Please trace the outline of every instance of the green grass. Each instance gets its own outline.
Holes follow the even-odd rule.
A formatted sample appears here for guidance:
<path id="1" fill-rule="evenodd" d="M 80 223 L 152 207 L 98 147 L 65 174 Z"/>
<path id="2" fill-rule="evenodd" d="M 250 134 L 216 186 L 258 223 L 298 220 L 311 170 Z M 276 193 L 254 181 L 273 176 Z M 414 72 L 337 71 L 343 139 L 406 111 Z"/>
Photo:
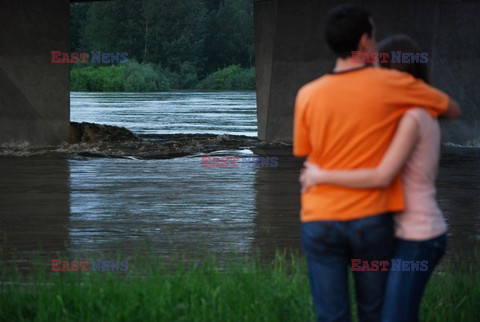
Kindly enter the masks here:
<path id="1" fill-rule="evenodd" d="M 23 273 L 4 266 L 2 270 L 0 294 L 0 321 L 216 321 L 314 321 L 314 316 L 310 296 L 308 278 L 303 258 L 286 256 L 278 254 L 272 262 L 256 260 L 238 259 L 227 263 L 210 258 L 199 264 L 188 264 L 165 265 L 159 258 L 139 257 L 130 260 L 128 272 L 48 272 L 49 259 L 44 259 L 36 270 Z M 471 270 L 448 270 L 443 273 L 435 275 L 426 292 L 422 309 L 422 321 L 477 321 L 480 298 L 480 274 Z"/>
<path id="2" fill-rule="evenodd" d="M 479 307 L 480 301 L 480 271 L 478 267 L 463 265 L 454 265 L 448 262 L 443 271 L 434 273 L 428 285 L 424 295 L 421 310 L 421 321 L 480 321 L 480 311 Z M 473 262 L 475 260 L 470 258 Z"/>

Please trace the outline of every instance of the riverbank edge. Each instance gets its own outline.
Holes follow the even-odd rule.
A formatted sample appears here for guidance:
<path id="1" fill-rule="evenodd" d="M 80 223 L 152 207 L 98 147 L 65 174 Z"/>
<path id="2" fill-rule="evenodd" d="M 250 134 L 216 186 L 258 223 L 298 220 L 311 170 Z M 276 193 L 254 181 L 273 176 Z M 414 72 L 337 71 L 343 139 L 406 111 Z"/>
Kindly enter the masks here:
<path id="1" fill-rule="evenodd" d="M 289 145 L 281 143 L 267 143 L 259 140 L 255 137 L 239 135 L 198 133 L 186 134 L 135 134 L 131 131 L 123 127 L 102 124 L 83 122 L 70 122 L 70 130 L 67 142 L 54 146 L 34 146 L 26 142 L 16 142 L 0 145 L 0 157 L 19 157 L 52 156 L 69 157 L 73 156 L 92 157 L 119 158 L 160 159 L 167 159 L 222 150 L 253 149 L 261 149 L 289 147 Z"/>
<path id="2" fill-rule="evenodd" d="M 83 122 L 70 122 L 69 136 L 67 141 L 59 145 L 53 146 L 34 146 L 26 142 L 14 142 L 0 145 L 0 157 L 36 157 L 40 156 L 55 157 L 77 157 L 124 158 L 153 159 L 167 159 L 224 150 L 251 149 L 256 155 L 274 155 L 291 156 L 293 148 L 290 143 L 278 142 L 269 143 L 260 140 L 256 137 L 240 135 L 224 134 L 195 133 L 183 134 L 135 134 L 131 131 L 123 127 L 102 124 Z M 451 146 L 447 144 L 442 146 L 442 155 L 463 153 L 467 152 L 476 156 L 480 154 L 480 149 L 472 147 Z"/>

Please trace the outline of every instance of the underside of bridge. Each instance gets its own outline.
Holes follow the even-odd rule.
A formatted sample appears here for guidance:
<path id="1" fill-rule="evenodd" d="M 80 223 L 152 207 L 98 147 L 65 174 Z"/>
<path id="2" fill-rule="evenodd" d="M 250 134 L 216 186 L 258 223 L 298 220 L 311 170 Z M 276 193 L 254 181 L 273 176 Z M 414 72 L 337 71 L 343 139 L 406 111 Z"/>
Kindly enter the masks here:
<path id="1" fill-rule="evenodd" d="M 69 52 L 68 18 L 70 0 L 24 1 L 0 0 L 0 143 L 57 144 L 67 139 L 69 127 L 69 64 L 51 64 L 51 51 Z M 255 37 L 257 72 L 258 131 L 260 140 L 291 142 L 294 101 L 297 90 L 305 83 L 318 77 L 332 69 L 335 59 L 326 46 L 323 36 L 324 19 L 328 9 L 342 1 L 297 0 L 254 0 L 255 18 Z M 449 141 L 461 143 L 480 137 L 480 91 L 476 90 L 480 84 L 480 24 L 477 17 L 480 12 L 480 2 L 468 1 L 356 1 L 372 11 L 377 27 L 377 38 L 381 39 L 388 35 L 401 32 L 409 34 L 429 53 L 429 62 L 432 72 L 433 84 L 458 99 L 464 111 L 465 119 L 444 124 L 444 134 Z"/>

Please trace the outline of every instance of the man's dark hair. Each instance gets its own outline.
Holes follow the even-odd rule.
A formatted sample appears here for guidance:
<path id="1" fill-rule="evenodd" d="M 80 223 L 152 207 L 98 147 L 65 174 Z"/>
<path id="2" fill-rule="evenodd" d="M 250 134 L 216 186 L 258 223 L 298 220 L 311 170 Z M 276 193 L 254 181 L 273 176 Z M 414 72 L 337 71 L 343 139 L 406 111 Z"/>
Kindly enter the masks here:
<path id="1" fill-rule="evenodd" d="M 352 51 L 356 51 L 358 47 L 359 41 L 362 35 L 367 33 L 370 38 L 373 32 L 373 27 L 370 13 L 365 9 L 357 5 L 351 4 L 344 4 L 332 8 L 328 13 L 325 34 L 327 42 L 331 49 L 333 50 L 337 57 L 345 58 L 352 55 Z"/>
<path id="2" fill-rule="evenodd" d="M 383 52 L 390 53 L 393 51 L 400 51 L 404 53 L 421 53 L 423 52 L 418 45 L 413 39 L 406 35 L 400 34 L 388 37 L 380 42 L 377 46 L 379 52 Z M 424 82 L 429 83 L 429 72 L 427 64 L 418 62 L 412 63 L 392 63 L 392 57 L 390 56 L 387 63 L 380 62 L 380 66 L 384 68 L 394 69 L 409 73 L 415 77 L 423 80 Z"/>

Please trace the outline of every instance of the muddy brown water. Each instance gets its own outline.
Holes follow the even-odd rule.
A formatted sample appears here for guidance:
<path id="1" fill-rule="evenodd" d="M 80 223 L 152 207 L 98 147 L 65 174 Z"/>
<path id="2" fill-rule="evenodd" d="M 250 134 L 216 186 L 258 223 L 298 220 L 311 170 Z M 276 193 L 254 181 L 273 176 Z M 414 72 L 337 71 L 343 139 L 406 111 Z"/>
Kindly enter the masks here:
<path id="1" fill-rule="evenodd" d="M 203 259 L 208 253 L 223 256 L 230 253 L 250 257 L 258 250 L 268 258 L 279 248 L 300 252 L 299 231 L 299 217 L 300 201 L 298 177 L 301 162 L 290 156 L 290 148 L 254 150 L 236 145 L 232 148 L 208 153 L 220 156 L 247 157 L 255 153 L 279 156 L 278 167 L 266 168 L 243 167 L 211 168 L 201 167 L 201 153 L 162 160 L 143 146 L 116 147 L 105 145 L 75 149 L 64 146 L 39 156 L 36 150 L 22 144 L 14 147 L 1 147 L 0 170 L 0 250 L 5 258 L 21 258 L 28 262 L 33 252 L 41 250 L 48 253 L 63 252 L 75 259 L 83 254 L 126 253 L 150 252 L 169 260 L 185 254 L 188 260 Z M 123 126 L 150 139 L 155 139 L 156 135 L 199 133 L 245 135 L 255 139 L 257 131 L 255 91 L 247 92 L 99 93 L 71 93 L 71 120 Z M 471 262 L 473 249 L 480 241 L 480 148 L 446 146 L 443 151 L 438 182 L 438 200 L 449 224 L 449 255 L 459 255 L 465 262 Z"/>
<path id="2" fill-rule="evenodd" d="M 258 250 L 268 258 L 278 249 L 300 252 L 299 229 L 300 200 L 298 178 L 301 161 L 290 156 L 290 148 L 253 150 L 260 155 L 279 156 L 278 167 L 242 167 L 210 168 L 202 167 L 201 154 L 164 160 L 143 160 L 131 158 L 41 157 L 0 157 L 0 226 L 3 255 L 9 258 L 14 255 L 28 260 L 28 254 L 40 250 L 49 253 L 62 252 L 74 257 L 86 254 L 152 252 L 167 259 L 185 255 L 187 259 L 198 260 L 210 254 L 221 256 L 232 253 L 250 257 Z M 463 261 L 470 261 L 474 249 L 480 239 L 480 148 L 444 148 L 438 182 L 438 200 L 449 225 L 449 254 L 461 255 Z M 250 157 L 256 154 L 249 149 L 219 151 L 209 154 L 220 156 Z"/>

